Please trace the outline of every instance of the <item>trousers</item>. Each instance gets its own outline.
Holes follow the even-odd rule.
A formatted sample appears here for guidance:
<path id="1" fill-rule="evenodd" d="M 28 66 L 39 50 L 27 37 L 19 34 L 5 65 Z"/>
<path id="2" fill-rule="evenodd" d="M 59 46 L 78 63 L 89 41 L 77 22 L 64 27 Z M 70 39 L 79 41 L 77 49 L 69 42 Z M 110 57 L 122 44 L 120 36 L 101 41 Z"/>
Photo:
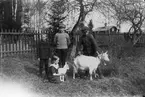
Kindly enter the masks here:
<path id="1" fill-rule="evenodd" d="M 45 73 L 47 77 L 48 75 L 48 59 L 40 59 L 39 68 L 39 73 L 41 77 L 42 75 L 43 69 L 45 66 Z"/>
<path id="2" fill-rule="evenodd" d="M 65 64 L 67 56 L 67 53 L 68 49 L 56 49 L 56 55 L 60 58 L 59 65 L 61 67 L 63 67 Z"/>

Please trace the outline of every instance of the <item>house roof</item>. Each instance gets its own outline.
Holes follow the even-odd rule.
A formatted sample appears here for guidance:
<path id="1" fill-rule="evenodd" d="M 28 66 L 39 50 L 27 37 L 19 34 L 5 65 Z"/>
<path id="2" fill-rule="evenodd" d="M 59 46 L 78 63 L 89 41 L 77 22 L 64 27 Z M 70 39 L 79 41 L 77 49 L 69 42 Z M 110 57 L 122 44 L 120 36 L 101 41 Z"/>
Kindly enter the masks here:
<path id="1" fill-rule="evenodd" d="M 111 29 L 112 28 L 116 28 L 117 30 L 117 27 L 115 26 L 108 26 L 104 27 L 99 27 L 93 30 L 96 31 L 107 31 Z"/>

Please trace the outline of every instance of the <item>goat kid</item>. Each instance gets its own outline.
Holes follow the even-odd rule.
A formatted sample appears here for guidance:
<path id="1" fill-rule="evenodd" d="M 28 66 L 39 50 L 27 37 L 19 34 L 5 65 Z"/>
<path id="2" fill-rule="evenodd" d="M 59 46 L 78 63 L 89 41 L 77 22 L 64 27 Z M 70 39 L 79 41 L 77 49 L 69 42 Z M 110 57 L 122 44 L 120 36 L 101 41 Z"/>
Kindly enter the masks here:
<path id="1" fill-rule="evenodd" d="M 67 63 L 66 61 L 65 64 L 63 68 L 59 68 L 58 71 L 59 76 L 60 74 L 60 81 L 64 82 L 65 76 L 66 73 L 69 68 L 68 64 Z"/>
<path id="2" fill-rule="evenodd" d="M 94 73 L 96 77 L 96 71 L 98 67 L 98 66 L 101 62 L 101 60 L 108 61 L 109 61 L 108 54 L 106 51 L 105 53 L 101 53 L 100 55 L 99 52 L 97 57 L 89 56 L 81 55 L 77 56 L 74 60 L 74 64 L 73 68 L 74 66 L 73 75 L 73 79 L 75 79 L 75 74 L 78 73 L 78 69 L 84 70 L 89 69 L 90 79 L 90 80 L 94 80 L 92 78 L 92 74 Z"/>

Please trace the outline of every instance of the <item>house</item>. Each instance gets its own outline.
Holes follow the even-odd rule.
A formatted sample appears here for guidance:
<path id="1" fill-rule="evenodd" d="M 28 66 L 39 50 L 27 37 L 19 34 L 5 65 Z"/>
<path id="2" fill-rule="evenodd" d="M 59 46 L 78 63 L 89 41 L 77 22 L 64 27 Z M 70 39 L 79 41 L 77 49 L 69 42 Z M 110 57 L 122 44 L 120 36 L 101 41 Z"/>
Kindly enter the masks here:
<path id="1" fill-rule="evenodd" d="M 105 26 L 103 27 L 99 27 L 93 30 L 95 31 L 92 32 L 96 32 L 98 34 L 115 34 L 119 32 L 119 31 L 116 26 Z"/>
<path id="2" fill-rule="evenodd" d="M 119 38 L 115 36 L 117 35 L 118 37 L 118 33 L 119 31 L 116 26 L 106 26 L 104 27 L 100 27 L 94 30 L 93 29 L 93 34 L 97 42 L 100 47 L 103 46 L 108 46 L 112 40 L 113 41 L 115 39 Z"/>

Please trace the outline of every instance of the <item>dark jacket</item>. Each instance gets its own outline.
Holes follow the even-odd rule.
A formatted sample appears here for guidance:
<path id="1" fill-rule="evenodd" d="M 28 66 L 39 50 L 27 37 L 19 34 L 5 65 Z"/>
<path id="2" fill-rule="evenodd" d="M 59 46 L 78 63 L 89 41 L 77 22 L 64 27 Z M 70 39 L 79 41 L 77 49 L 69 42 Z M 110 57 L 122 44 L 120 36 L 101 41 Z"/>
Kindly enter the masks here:
<path id="1" fill-rule="evenodd" d="M 56 73 L 57 74 L 58 73 L 58 69 L 54 68 L 56 67 L 51 66 L 48 68 L 49 70 L 48 69 L 49 73 L 49 77 L 53 77 L 53 74 Z"/>
<path id="2" fill-rule="evenodd" d="M 37 46 L 37 58 L 43 59 L 47 59 L 51 57 L 51 49 L 48 41 L 40 40 L 40 41 Z"/>
<path id="3" fill-rule="evenodd" d="M 92 34 L 88 34 L 86 35 L 82 35 L 80 38 L 78 46 L 78 50 L 81 51 L 82 50 L 84 55 L 93 56 L 95 56 L 96 52 L 98 48 L 96 41 L 93 36 Z"/>
<path id="4" fill-rule="evenodd" d="M 49 81 L 55 83 L 59 83 L 60 82 L 60 78 L 59 77 L 61 76 L 55 76 L 52 74 L 56 73 L 57 75 L 58 71 L 59 70 L 54 67 L 54 66 L 50 66 L 48 69 L 48 73 L 49 71 L 48 76 Z"/>

